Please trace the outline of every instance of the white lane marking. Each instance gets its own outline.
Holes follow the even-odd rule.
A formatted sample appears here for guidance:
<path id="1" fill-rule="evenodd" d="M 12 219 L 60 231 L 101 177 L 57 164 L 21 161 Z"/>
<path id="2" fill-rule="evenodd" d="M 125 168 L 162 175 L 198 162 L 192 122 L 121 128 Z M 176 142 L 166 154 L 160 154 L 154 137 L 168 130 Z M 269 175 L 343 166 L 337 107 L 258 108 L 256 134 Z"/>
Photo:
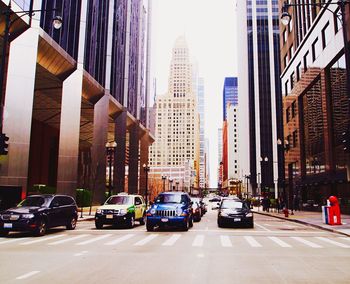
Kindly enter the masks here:
<path id="1" fill-rule="evenodd" d="M 173 235 L 167 240 L 161 245 L 163 246 L 173 246 L 175 243 L 181 236 L 180 234 L 175 234 Z"/>
<path id="2" fill-rule="evenodd" d="M 19 245 L 30 245 L 32 244 L 41 242 L 54 239 L 59 238 L 65 236 L 66 236 L 66 234 L 62 234 L 60 235 L 45 237 L 37 238 L 34 240 L 22 243 Z"/>
<path id="3" fill-rule="evenodd" d="M 304 239 L 300 237 L 291 237 L 291 238 L 300 242 L 304 244 L 313 248 L 321 248 L 323 247 L 310 241 Z"/>
<path id="4" fill-rule="evenodd" d="M 112 241 L 105 243 L 105 245 L 114 245 L 124 241 L 131 238 L 132 237 L 136 235 L 132 234 L 127 234 L 127 235 L 120 237 Z"/>
<path id="5" fill-rule="evenodd" d="M 267 237 L 282 247 L 289 247 L 289 248 L 292 246 L 287 243 L 276 237 Z"/>
<path id="6" fill-rule="evenodd" d="M 105 234 L 107 235 L 103 235 L 98 237 L 93 238 L 89 240 L 84 241 L 76 244 L 77 245 L 84 245 L 92 243 L 109 237 L 113 234 Z"/>
<path id="7" fill-rule="evenodd" d="M 197 235 L 194 240 L 192 244 L 192 246 L 196 247 L 200 247 L 203 246 L 204 240 L 204 235 Z"/>
<path id="8" fill-rule="evenodd" d="M 16 242 L 24 239 L 20 238 L 15 238 L 17 239 L 13 239 L 2 241 L 1 240 L 0 245 L 9 243 Z"/>
<path id="9" fill-rule="evenodd" d="M 350 246 L 336 241 L 323 237 L 314 237 L 317 239 L 321 240 L 325 242 L 327 242 L 334 245 L 344 248 L 350 248 Z"/>
<path id="10" fill-rule="evenodd" d="M 250 236 L 244 236 L 244 237 L 246 240 L 250 245 L 250 246 L 255 247 L 261 247 L 263 246 L 252 237 Z"/>
<path id="11" fill-rule="evenodd" d="M 87 253 L 89 251 L 82 251 L 82 252 L 74 254 L 74 256 L 81 256 Z"/>
<path id="12" fill-rule="evenodd" d="M 263 230 L 271 232 L 271 230 L 259 224 L 258 225 L 255 221 L 255 225 L 258 226 L 258 227 L 263 229 Z"/>
<path id="13" fill-rule="evenodd" d="M 348 241 L 350 241 L 350 237 L 340 237 L 340 239 Z"/>
<path id="14" fill-rule="evenodd" d="M 56 245 L 71 241 L 79 239 L 90 235 L 87 234 L 83 234 L 81 235 L 77 235 L 79 236 L 72 237 L 62 240 L 50 243 L 47 245 Z"/>
<path id="15" fill-rule="evenodd" d="M 141 240 L 134 244 L 134 246 L 142 246 L 149 242 L 155 238 L 158 237 L 158 234 L 153 234 Z"/>
<path id="16" fill-rule="evenodd" d="M 230 236 L 222 236 L 224 235 L 220 236 L 221 244 L 223 247 L 232 247 L 232 243 L 229 237 Z"/>
<path id="17" fill-rule="evenodd" d="M 25 279 L 30 277 L 34 275 L 39 273 L 41 271 L 33 271 L 31 272 L 30 272 L 21 276 L 20 276 L 15 279 L 20 280 Z"/>

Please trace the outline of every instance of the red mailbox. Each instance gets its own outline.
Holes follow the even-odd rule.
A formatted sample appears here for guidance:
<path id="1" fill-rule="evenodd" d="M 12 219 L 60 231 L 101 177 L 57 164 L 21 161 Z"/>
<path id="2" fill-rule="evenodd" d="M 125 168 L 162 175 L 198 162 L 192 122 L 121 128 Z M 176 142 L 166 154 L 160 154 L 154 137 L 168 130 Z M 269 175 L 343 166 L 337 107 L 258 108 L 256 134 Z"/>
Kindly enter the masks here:
<path id="1" fill-rule="evenodd" d="M 341 222 L 340 208 L 339 203 L 337 197 L 333 196 L 330 196 L 328 200 L 329 200 L 330 204 L 329 212 L 329 216 L 328 221 L 329 219 L 329 225 L 339 225 L 343 224 Z"/>

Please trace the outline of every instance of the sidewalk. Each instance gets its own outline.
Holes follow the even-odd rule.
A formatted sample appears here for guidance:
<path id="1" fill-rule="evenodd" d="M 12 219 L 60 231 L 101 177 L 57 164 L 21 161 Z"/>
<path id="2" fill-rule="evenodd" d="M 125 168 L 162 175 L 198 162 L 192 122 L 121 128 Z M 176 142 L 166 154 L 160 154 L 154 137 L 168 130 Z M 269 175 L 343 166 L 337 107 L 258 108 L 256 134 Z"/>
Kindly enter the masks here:
<path id="1" fill-rule="evenodd" d="M 81 209 L 79 206 L 78 211 L 78 220 L 76 221 L 87 221 L 94 220 L 96 209 L 100 206 L 92 206 L 91 211 L 91 215 L 90 212 L 90 207 L 84 207 L 83 210 L 83 214 L 81 214 Z"/>
<path id="2" fill-rule="evenodd" d="M 259 214 L 268 216 L 272 216 L 277 218 L 308 225 L 321 229 L 345 235 L 350 237 L 350 215 L 346 215 L 342 214 L 341 219 L 342 225 L 333 225 L 333 226 L 322 223 L 322 216 L 321 212 L 301 211 L 294 211 L 294 215 L 289 214 L 289 217 L 285 217 L 281 209 L 279 214 L 274 209 L 270 209 L 270 212 L 264 212 L 261 207 L 254 207 L 253 212 Z"/>

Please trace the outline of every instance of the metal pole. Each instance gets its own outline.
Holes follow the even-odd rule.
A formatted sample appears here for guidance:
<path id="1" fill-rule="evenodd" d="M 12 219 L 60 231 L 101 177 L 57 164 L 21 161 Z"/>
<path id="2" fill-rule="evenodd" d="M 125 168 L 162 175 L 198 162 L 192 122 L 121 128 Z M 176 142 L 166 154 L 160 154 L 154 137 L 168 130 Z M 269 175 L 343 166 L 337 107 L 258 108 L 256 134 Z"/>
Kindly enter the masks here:
<path id="1" fill-rule="evenodd" d="M 145 195 L 146 209 L 148 205 L 148 166 L 145 167 L 146 178 L 146 182 Z"/>
<path id="2" fill-rule="evenodd" d="M 0 77 L 0 89 L 1 87 L 0 94 L 0 133 L 2 133 L 3 127 L 3 114 L 4 108 L 5 91 L 4 81 L 5 83 L 4 77 L 6 72 L 5 70 L 7 62 L 7 54 L 9 42 L 9 32 L 11 21 L 10 15 L 11 11 L 11 3 L 10 3 L 7 8 L 7 9 L 2 12 L 5 16 L 5 28 L 3 40 L 2 58 L 1 62 Z"/>
<path id="3" fill-rule="evenodd" d="M 112 186 L 111 182 L 112 170 L 112 153 L 111 149 L 108 149 L 109 163 L 109 191 L 108 195 L 110 198 L 111 194 Z"/>

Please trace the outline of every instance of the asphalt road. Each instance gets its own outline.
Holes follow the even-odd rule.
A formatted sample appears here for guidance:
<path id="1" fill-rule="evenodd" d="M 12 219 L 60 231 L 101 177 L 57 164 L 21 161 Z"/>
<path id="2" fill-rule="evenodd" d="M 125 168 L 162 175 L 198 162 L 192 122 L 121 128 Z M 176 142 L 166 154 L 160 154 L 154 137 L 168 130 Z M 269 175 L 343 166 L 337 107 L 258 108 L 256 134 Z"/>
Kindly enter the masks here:
<path id="1" fill-rule="evenodd" d="M 106 226 L 103 230 L 96 230 L 92 221 L 79 222 L 76 230 L 72 231 L 57 229 L 51 230 L 43 237 L 35 238 L 23 233 L 15 233 L 6 238 L 0 238 L 0 283 L 173 283 L 336 283 L 350 283 L 350 238 L 298 224 L 265 216 L 255 215 L 255 229 L 231 228 L 219 229 L 216 224 L 216 211 L 211 210 L 187 232 L 174 230 L 146 232 L 145 226 L 137 226 L 133 229 L 117 229 Z"/>

